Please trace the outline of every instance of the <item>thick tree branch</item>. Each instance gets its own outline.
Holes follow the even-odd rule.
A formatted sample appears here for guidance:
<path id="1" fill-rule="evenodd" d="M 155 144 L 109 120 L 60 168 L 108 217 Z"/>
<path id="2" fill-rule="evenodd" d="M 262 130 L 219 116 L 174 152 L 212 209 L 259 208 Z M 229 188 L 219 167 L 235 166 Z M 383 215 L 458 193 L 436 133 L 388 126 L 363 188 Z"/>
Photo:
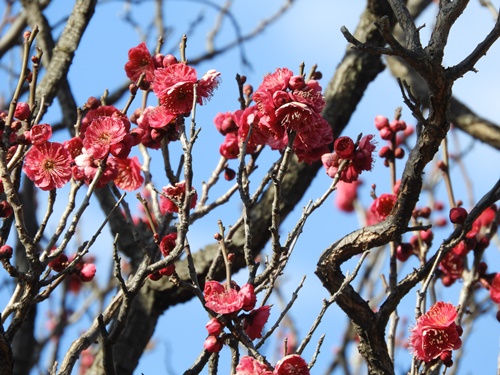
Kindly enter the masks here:
<path id="1" fill-rule="evenodd" d="M 73 60 L 74 54 L 79 45 L 84 32 L 94 12 L 97 0 L 77 0 L 72 12 L 62 33 L 54 48 L 51 60 L 49 65 L 46 69 L 46 73 L 38 86 L 36 96 L 39 103 L 41 98 L 45 98 L 43 110 L 43 114 L 51 104 L 58 92 L 61 83 L 67 76 L 70 66 Z"/>

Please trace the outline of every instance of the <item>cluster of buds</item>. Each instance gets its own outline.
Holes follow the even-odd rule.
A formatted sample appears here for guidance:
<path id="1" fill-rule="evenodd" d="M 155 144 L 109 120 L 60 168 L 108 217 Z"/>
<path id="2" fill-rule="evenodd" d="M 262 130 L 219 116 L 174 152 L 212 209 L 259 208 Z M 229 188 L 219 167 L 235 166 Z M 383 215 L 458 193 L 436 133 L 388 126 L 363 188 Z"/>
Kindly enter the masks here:
<path id="1" fill-rule="evenodd" d="M 340 171 L 339 180 L 345 182 L 353 182 L 357 180 L 362 171 L 370 171 L 373 166 L 373 158 L 372 154 L 375 149 L 375 145 L 373 141 L 373 135 L 367 135 L 362 138 L 357 145 L 350 137 L 345 136 L 339 137 L 334 143 L 334 152 L 323 154 L 321 160 L 328 176 L 335 178 L 343 161 L 348 161 L 347 166 Z"/>
<path id="2" fill-rule="evenodd" d="M 77 293 L 81 288 L 81 284 L 92 281 L 94 279 L 96 272 L 96 268 L 93 262 L 93 259 L 87 260 L 80 259 L 72 268 L 69 273 L 68 279 L 68 289 L 73 292 Z M 51 268 L 56 272 L 61 272 L 68 268 L 72 261 L 73 261 L 74 257 L 69 258 L 63 253 L 57 257 L 49 262 L 48 265 Z"/>
<path id="3" fill-rule="evenodd" d="M 402 159 L 405 155 L 404 149 L 399 146 L 404 143 L 405 139 L 413 133 L 413 128 L 407 125 L 404 121 L 397 118 L 390 122 L 387 117 L 381 115 L 375 116 L 375 126 L 379 132 L 380 137 L 384 140 L 388 141 L 388 145 L 382 147 L 379 152 L 379 156 L 384 159 L 384 165 L 388 166 L 390 161 L 397 159 Z"/>

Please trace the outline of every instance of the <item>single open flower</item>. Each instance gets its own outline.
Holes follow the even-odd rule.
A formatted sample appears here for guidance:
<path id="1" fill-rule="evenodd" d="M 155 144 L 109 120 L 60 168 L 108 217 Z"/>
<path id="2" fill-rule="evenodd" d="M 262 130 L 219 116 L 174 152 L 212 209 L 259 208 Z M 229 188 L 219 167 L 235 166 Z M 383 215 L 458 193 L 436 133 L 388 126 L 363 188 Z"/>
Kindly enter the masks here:
<path id="1" fill-rule="evenodd" d="M 30 180 L 32 180 L 37 187 L 43 190 L 51 190 L 55 188 L 60 188 L 66 184 L 71 178 L 71 167 L 70 165 L 71 157 L 68 151 L 64 148 L 62 144 L 47 142 L 40 145 L 34 146 L 30 149 L 26 155 L 24 162 L 23 170 Z"/>
<path id="2" fill-rule="evenodd" d="M 415 357 L 425 362 L 429 362 L 439 357 L 444 353 L 451 350 L 456 350 L 460 348 L 462 344 L 460 337 L 463 328 L 454 322 L 458 314 L 456 309 L 452 304 L 439 301 L 429 309 L 427 313 L 418 318 L 417 323 L 412 330 L 409 342 Z"/>

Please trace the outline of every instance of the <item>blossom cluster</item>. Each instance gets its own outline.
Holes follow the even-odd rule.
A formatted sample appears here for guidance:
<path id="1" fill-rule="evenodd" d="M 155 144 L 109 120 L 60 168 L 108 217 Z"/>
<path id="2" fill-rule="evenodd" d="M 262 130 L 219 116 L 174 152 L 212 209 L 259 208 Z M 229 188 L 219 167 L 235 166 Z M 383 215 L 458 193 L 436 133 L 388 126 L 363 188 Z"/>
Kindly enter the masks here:
<path id="1" fill-rule="evenodd" d="M 312 79 L 306 82 L 302 76 L 295 75 L 288 68 L 281 68 L 272 73 L 265 76 L 262 83 L 253 94 L 252 98 L 255 104 L 244 109 L 233 112 L 219 113 L 214 120 L 216 127 L 225 138 L 220 148 L 221 155 L 228 159 L 234 159 L 238 157 L 241 144 L 246 141 L 246 154 L 252 154 L 258 145 L 268 145 L 274 150 L 283 150 L 289 142 L 289 137 L 294 137 L 292 147 L 299 160 L 311 163 L 320 159 L 321 155 L 328 151 L 328 145 L 333 142 L 333 133 L 331 127 L 321 116 L 321 112 L 325 105 L 321 87 L 317 81 Z"/>
<path id="2" fill-rule="evenodd" d="M 362 138 L 357 146 L 350 137 L 344 136 L 340 137 L 335 140 L 333 153 L 326 153 L 321 156 L 321 160 L 326 170 L 327 175 L 334 179 L 337 174 L 340 166 L 344 161 L 348 161 L 348 165 L 340 171 L 339 180 L 345 182 L 350 183 L 357 180 L 362 171 L 370 171 L 373 166 L 373 158 L 372 154 L 375 149 L 373 141 L 374 135 L 367 135 Z"/>
<path id="3" fill-rule="evenodd" d="M 13 132 L 12 147 L 22 144 L 31 146 L 24 159 L 23 170 L 39 189 L 50 190 L 64 186 L 72 178 L 90 184 L 101 168 L 102 174 L 96 186 L 100 188 L 112 180 L 121 189 L 131 191 L 139 188 L 144 180 L 141 174 L 141 167 L 137 157 L 129 157 L 132 148 L 141 143 L 147 147 L 159 148 L 162 139 L 173 140 L 178 139 L 178 131 L 175 120 L 191 111 L 195 94 L 197 103 L 202 104 L 211 97 L 214 89 L 218 86 L 220 74 L 212 69 L 198 81 L 195 69 L 183 63 L 179 63 L 172 55 L 151 55 L 145 45 L 143 42 L 129 51 L 129 60 L 125 66 L 126 75 L 135 82 L 143 75 L 141 88 L 150 89 L 156 94 L 161 104 L 156 107 L 149 107 L 129 117 L 112 105 L 102 105 L 96 98 L 90 98 L 84 107 L 87 111 L 80 125 L 78 135 L 63 143 L 51 142 L 52 130 L 50 124 L 37 124 L 23 134 L 17 136 Z M 30 114 L 26 103 L 19 103 L 16 109 L 17 121 L 25 121 Z M 137 128 L 131 129 L 131 123 L 137 124 Z"/>
<path id="4" fill-rule="evenodd" d="M 379 132 L 380 138 L 387 141 L 387 145 L 382 147 L 379 152 L 379 156 L 384 159 L 384 165 L 388 166 L 390 161 L 403 158 L 405 154 L 404 150 L 401 146 L 410 135 L 413 134 L 414 130 L 413 126 L 408 126 L 405 121 L 401 120 L 399 117 L 389 122 L 388 118 L 381 115 L 375 116 L 375 126 Z"/>
<path id="5" fill-rule="evenodd" d="M 90 184 L 94 179 L 99 169 L 103 170 L 102 175 L 96 185 L 100 188 L 112 180 L 121 189 L 131 191 L 140 187 L 143 182 L 140 164 L 137 157 L 129 157 L 130 149 L 139 143 L 134 133 L 130 131 L 130 122 L 119 110 L 112 106 L 102 106 L 98 104 L 94 108 L 89 110 L 82 121 L 79 134 L 63 143 L 51 142 L 52 130 L 50 124 L 37 124 L 17 138 L 18 142 L 27 145 L 31 146 L 25 156 L 23 170 L 28 178 L 34 182 L 35 186 L 43 190 L 50 190 L 63 187 L 72 178 Z"/>
<path id="6" fill-rule="evenodd" d="M 139 127 L 142 131 L 142 143 L 147 147 L 156 149 L 160 147 L 161 139 L 173 140 L 177 139 L 178 133 L 176 119 L 187 114 L 191 111 L 195 97 L 198 104 L 202 105 L 210 98 L 220 82 L 220 73 L 211 69 L 198 80 L 196 70 L 183 62 L 178 62 L 174 56 L 169 54 L 163 55 L 159 53 L 152 56 L 148 50 L 144 42 L 129 50 L 129 59 L 125 66 L 125 72 L 130 79 L 136 83 L 143 74 L 143 80 L 140 87 L 144 89 L 152 89 L 161 104 L 155 107 L 149 106 L 143 111 L 139 110 L 134 116 Z"/>
<path id="7" fill-rule="evenodd" d="M 276 363 L 274 370 L 269 369 L 267 365 L 261 363 L 252 357 L 248 356 L 243 356 L 236 368 L 236 375 L 309 375 L 310 371 L 306 362 L 302 357 L 296 354 L 292 354 L 284 357 Z"/>
<path id="8" fill-rule="evenodd" d="M 204 289 L 205 306 L 209 309 L 218 314 L 224 315 L 228 319 L 232 319 L 234 323 L 240 326 L 251 341 L 262 337 L 262 330 L 270 315 L 270 306 L 265 305 L 255 309 L 256 301 L 256 296 L 253 285 L 246 283 L 241 288 L 234 282 L 224 285 L 216 281 L 206 281 Z M 204 346 L 207 351 L 212 352 L 217 352 L 222 349 L 224 333 L 223 333 L 224 325 L 222 321 L 214 317 L 207 323 L 206 328 L 209 335 L 205 341 Z M 242 311 L 248 312 L 237 315 Z"/>

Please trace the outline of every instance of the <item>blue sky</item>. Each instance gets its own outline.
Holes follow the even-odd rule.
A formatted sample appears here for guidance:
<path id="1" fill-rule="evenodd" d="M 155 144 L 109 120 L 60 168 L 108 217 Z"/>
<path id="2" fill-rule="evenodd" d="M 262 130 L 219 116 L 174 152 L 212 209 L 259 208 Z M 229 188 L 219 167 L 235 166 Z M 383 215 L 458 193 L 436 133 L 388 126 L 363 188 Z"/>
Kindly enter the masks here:
<path id="1" fill-rule="evenodd" d="M 303 60 L 307 68 L 316 63 L 324 74 L 321 84 L 325 87 L 344 53 L 347 44 L 338 29 L 344 25 L 353 31 L 364 5 L 362 1 L 297 0 L 289 13 L 244 47 L 253 68 L 242 66 L 237 49 L 197 67 L 200 75 L 213 67 L 222 73 L 222 83 L 209 104 L 197 109 L 197 124 L 203 129 L 195 150 L 195 186 L 208 178 L 218 159 L 218 148 L 223 138 L 215 131 L 212 120 L 216 113 L 234 110 L 238 107 L 234 76 L 238 73 L 247 75 L 248 81 L 257 87 L 265 74 L 279 67 L 287 67 L 295 71 Z M 125 10 L 121 1 L 102 1 L 77 53 L 69 74 L 71 85 L 78 104 L 83 105 L 89 95 L 99 96 L 107 87 L 111 91 L 126 80 L 123 67 L 127 59 L 127 50 L 141 42 L 139 35 L 123 20 Z M 357 227 L 357 219 L 352 215 L 344 215 L 335 210 L 331 199 L 309 220 L 297 246 L 283 281 L 283 292 L 289 296 L 304 274 L 308 275 L 305 285 L 291 314 L 302 335 L 307 331 L 327 294 L 314 274 L 317 260 L 322 251 L 334 241 Z M 201 350 L 206 333 L 204 325 L 208 318 L 196 300 L 167 311 L 162 317 L 154 337 L 155 346 L 140 362 L 137 373 L 152 374 L 162 373 L 179 374 L 189 366 Z M 470 73 L 456 83 L 454 94 L 482 115 L 494 121 L 498 116 L 498 89 L 500 77 L 497 66 L 500 50 L 498 44 L 477 64 L 478 74 Z M 373 118 L 380 113 L 391 118 L 396 107 L 403 105 L 398 87 L 387 71 L 369 87 L 344 134 L 355 138 L 358 133 L 375 133 Z M 188 58 L 198 56 L 205 46 L 205 32 L 213 26 L 215 13 L 212 8 L 190 1 L 165 1 L 166 24 L 173 30 L 164 50 L 175 49 L 181 35 L 202 10 L 206 21 L 188 38 Z M 445 58 L 447 64 L 454 65 L 483 38 L 493 25 L 492 16 L 476 2 L 472 2 L 452 31 Z M 479 356 L 482 373 L 493 373 L 497 365 L 499 326 L 492 314 L 482 318 L 465 355 L 461 374 L 477 373 Z M 498 151 L 486 148 L 464 136 L 459 136 L 462 145 L 473 149 L 464 162 L 474 186 L 476 200 L 500 177 L 500 165 L 485 161 L 498 159 Z M 331 307 L 315 337 L 325 332 L 327 337 L 314 372 L 319 373 L 328 362 L 335 343 L 342 334 L 345 318 L 338 307 Z M 212 215 L 194 226 L 189 238 L 194 250 L 212 241 L 218 217 L 228 225 L 237 217 L 239 204 L 235 201 L 229 208 Z M 279 2 L 256 1 L 235 1 L 234 13 L 239 20 L 244 33 L 254 28 L 262 17 L 267 17 L 279 7 Z M 361 199 L 366 206 L 370 203 L 369 186 L 376 182 L 378 194 L 386 192 L 389 186 L 389 172 L 378 160 L 374 171 L 362 176 L 365 183 L 361 193 Z M 307 201 L 319 197 L 330 184 L 330 180 L 321 170 L 303 201 L 284 223 L 282 237 L 292 228 Z M 104 260 L 110 257 L 110 236 L 105 232 L 92 250 L 104 264 L 98 272 L 107 272 Z M 72 1 L 55 0 L 47 10 L 50 20 L 55 23 L 70 11 Z M 154 2 L 145 0 L 141 5 L 131 7 L 135 20 L 150 20 L 154 11 Z M 453 176 L 456 198 L 467 199 L 463 176 L 458 173 Z M 82 228 L 82 234 L 93 233 L 99 209 L 92 209 Z M 406 296 L 401 313 L 413 321 L 414 292 Z M 446 301 L 454 303 L 458 300 L 457 288 L 438 291 Z M 234 29 L 225 21 L 218 43 L 234 37 Z M 422 30 L 424 41 L 433 22 L 434 7 L 425 14 L 427 27 Z M 167 183 L 159 163 L 153 177 L 158 187 Z M 260 170 L 264 172 L 274 156 L 270 151 L 261 162 Z M 486 255 L 498 261 L 498 249 L 493 245 Z M 403 107 L 403 118 L 410 124 L 414 123 L 408 110 Z M 315 347 L 313 342 L 303 356 L 309 360 Z M 45 121 L 50 122 L 59 115 L 57 110 L 47 115 Z M 409 355 L 402 352 L 398 366 L 409 361 Z M 276 303 L 270 320 L 276 319 L 279 307 Z M 416 262 L 404 265 L 403 272 L 417 266 Z M 154 37 L 147 40 L 149 48 L 154 48 Z M 224 348 L 221 361 L 228 358 L 229 352 Z M 129 198 L 129 204 L 135 207 L 135 199 Z M 440 186 L 437 193 L 444 194 L 444 187 Z M 230 185 L 222 181 L 222 190 Z M 190 329 L 186 336 L 186 318 Z M 8 91 L 2 86 L 1 93 Z M 448 235 L 445 230 L 440 236 Z"/>

